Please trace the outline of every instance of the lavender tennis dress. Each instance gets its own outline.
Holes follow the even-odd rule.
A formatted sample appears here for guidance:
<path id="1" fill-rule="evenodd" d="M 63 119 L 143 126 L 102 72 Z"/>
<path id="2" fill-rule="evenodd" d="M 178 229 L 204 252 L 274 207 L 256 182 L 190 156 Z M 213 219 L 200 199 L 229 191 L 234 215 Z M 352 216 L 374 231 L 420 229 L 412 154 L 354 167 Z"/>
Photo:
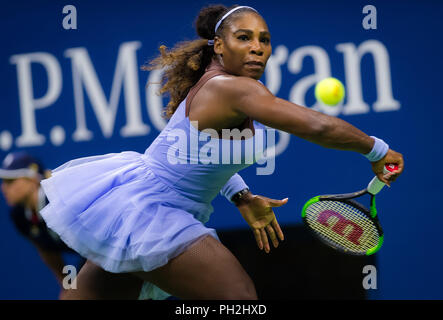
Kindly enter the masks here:
<path id="1" fill-rule="evenodd" d="M 236 173 L 263 155 L 244 147 L 249 143 L 257 143 L 258 137 L 265 143 L 265 133 L 241 140 L 212 139 L 209 133 L 200 131 L 191 124 L 188 117 L 190 102 L 200 87 L 213 77 L 225 74 L 219 65 L 211 64 L 204 75 L 180 105 L 165 127 L 143 154 L 135 152 L 123 152 L 75 159 L 66 163 L 54 170 L 52 176 L 41 183 L 49 203 L 40 213 L 49 227 L 56 232 L 67 245 L 105 270 L 115 273 L 141 271 L 149 271 L 164 265 L 171 259 L 183 252 L 190 245 L 202 237 L 210 235 L 218 239 L 215 230 L 204 226 L 213 210 L 211 202 L 231 179 L 241 179 Z M 141 293 L 146 298 L 163 299 L 169 294 L 146 282 Z M 247 124 L 257 133 L 257 128 L 266 128 L 256 121 L 248 120 Z M 235 150 L 242 150 L 241 162 L 235 161 Z M 226 158 L 226 146 L 230 151 L 230 157 Z"/>

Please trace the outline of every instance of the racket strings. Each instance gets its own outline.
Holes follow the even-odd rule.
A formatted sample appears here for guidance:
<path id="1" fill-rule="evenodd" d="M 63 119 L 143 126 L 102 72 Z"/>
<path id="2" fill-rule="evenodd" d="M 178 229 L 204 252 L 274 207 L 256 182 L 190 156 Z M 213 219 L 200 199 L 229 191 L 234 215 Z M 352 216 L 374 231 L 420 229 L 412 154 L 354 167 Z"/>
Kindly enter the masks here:
<path id="1" fill-rule="evenodd" d="M 336 246 L 338 246 L 347 251 L 351 251 L 357 253 L 364 253 L 368 250 L 377 246 L 379 242 L 380 235 L 374 222 L 370 219 L 360 210 L 348 204 L 342 202 L 325 200 L 316 202 L 310 205 L 306 210 L 306 221 L 314 231 L 328 242 L 332 242 Z"/>

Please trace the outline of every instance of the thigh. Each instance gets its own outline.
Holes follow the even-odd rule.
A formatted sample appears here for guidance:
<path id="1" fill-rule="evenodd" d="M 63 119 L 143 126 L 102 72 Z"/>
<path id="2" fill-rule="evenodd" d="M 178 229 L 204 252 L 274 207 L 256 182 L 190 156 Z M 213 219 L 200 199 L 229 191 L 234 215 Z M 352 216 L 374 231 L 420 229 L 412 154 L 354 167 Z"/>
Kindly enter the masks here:
<path id="1" fill-rule="evenodd" d="M 211 236 L 206 236 L 193 244 L 181 254 L 175 258 L 170 260 L 166 265 L 149 272 L 138 272 L 134 274 L 146 281 L 151 282 L 174 296 L 185 299 L 257 299 L 255 288 L 251 279 L 235 257 L 228 249 L 217 240 Z"/>
<path id="2" fill-rule="evenodd" d="M 143 282 L 142 280 L 129 273 L 111 273 L 104 270 L 90 261 L 88 259 L 78 274 L 76 279 L 77 289 L 68 289 L 62 299 L 70 300 L 73 299 L 77 300 L 90 299 L 137 299 L 139 295 Z"/>

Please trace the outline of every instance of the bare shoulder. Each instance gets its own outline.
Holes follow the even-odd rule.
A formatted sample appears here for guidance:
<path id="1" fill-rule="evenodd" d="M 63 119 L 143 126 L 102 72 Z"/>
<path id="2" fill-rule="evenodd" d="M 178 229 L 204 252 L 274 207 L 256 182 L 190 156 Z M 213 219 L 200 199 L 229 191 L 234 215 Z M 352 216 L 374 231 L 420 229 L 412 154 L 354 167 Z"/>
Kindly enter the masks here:
<path id="1" fill-rule="evenodd" d="M 206 83 L 207 89 L 217 93 L 217 95 L 223 95 L 229 98 L 238 98 L 243 97 L 247 95 L 267 95 L 271 94 L 269 90 L 260 82 L 254 79 L 247 77 L 228 75 L 223 75 L 212 78 Z"/>
<path id="2" fill-rule="evenodd" d="M 229 75 L 222 75 L 210 79 L 203 87 L 200 94 L 200 98 L 205 98 L 198 102 L 204 105 L 204 100 L 211 101 L 211 106 L 218 110 L 222 110 L 234 117 L 248 116 L 254 118 L 262 111 L 265 113 L 269 112 L 270 107 L 274 102 L 275 96 L 260 82 L 252 78 Z"/>

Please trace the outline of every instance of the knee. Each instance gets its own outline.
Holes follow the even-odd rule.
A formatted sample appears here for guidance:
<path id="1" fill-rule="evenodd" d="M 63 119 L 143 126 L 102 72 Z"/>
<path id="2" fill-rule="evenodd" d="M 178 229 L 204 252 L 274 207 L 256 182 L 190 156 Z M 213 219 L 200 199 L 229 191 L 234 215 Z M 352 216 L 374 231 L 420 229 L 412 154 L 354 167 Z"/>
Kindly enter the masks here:
<path id="1" fill-rule="evenodd" d="M 240 294 L 240 297 L 236 299 L 243 300 L 256 300 L 258 299 L 255 287 L 252 283 L 245 288 L 244 289 Z"/>
<path id="2" fill-rule="evenodd" d="M 223 300 L 256 300 L 258 299 L 255 287 L 251 280 L 246 282 L 241 284 L 240 284 L 232 289 L 225 293 Z"/>

